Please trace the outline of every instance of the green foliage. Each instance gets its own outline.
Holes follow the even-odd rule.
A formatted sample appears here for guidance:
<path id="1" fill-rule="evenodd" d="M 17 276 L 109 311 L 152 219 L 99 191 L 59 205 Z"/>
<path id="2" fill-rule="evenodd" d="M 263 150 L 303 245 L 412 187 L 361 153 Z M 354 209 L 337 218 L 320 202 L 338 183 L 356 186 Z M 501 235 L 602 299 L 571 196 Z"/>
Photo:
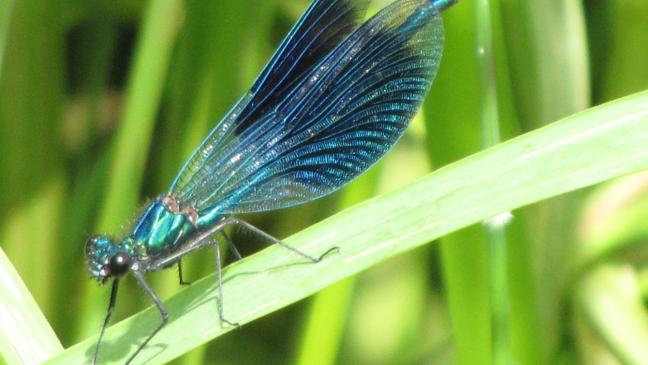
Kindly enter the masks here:
<path id="1" fill-rule="evenodd" d="M 645 1 L 480 0 L 460 2 L 445 13 L 447 40 L 440 72 L 420 116 L 386 159 L 337 195 L 298 208 L 246 217 L 258 226 L 313 254 L 338 245 L 342 250 L 318 265 L 299 264 L 299 258 L 273 246 L 227 268 L 224 309 L 230 319 L 247 324 L 240 330 L 221 328 L 216 317 L 212 254 L 195 254 L 186 265 L 194 285 L 180 290 L 174 270 L 150 275 L 156 290 L 165 297 L 172 320 L 135 363 L 322 364 L 638 363 L 648 356 L 646 245 L 648 238 L 648 179 L 645 174 L 624 176 L 647 168 L 648 90 L 647 68 L 648 8 Z M 308 1 L 304 0 L 74 1 L 0 0 L 0 190 L 0 248 L 0 307 L 13 308 L 19 320 L 0 323 L 0 364 L 38 364 L 19 355 L 26 351 L 52 358 L 48 364 L 88 363 L 105 312 L 109 290 L 86 278 L 83 243 L 94 232 L 121 234 L 136 215 L 136 206 L 165 190 L 181 163 L 215 122 L 245 90 Z M 101 358 L 108 363 L 121 363 L 160 318 L 133 282 L 125 281 Z M 490 217 L 512 210 L 513 219 L 507 226 L 494 229 Z M 246 253 L 256 252 L 248 236 L 234 236 Z M 309 305 L 293 303 L 322 290 Z M 24 323 L 30 331 L 14 331 L 14 323 Z M 372 12 L 390 1 L 374 1 Z M 480 152 L 500 139 L 507 141 Z"/>

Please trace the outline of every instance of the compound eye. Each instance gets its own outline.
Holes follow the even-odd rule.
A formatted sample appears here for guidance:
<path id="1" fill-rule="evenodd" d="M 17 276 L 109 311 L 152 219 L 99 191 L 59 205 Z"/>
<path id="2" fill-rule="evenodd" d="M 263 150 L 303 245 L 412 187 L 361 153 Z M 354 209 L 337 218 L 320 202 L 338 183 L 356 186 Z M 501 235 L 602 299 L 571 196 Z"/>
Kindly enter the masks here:
<path id="1" fill-rule="evenodd" d="M 130 268 L 130 260 L 129 255 L 123 252 L 120 252 L 111 257 L 109 265 L 110 269 L 110 272 L 113 276 L 118 277 L 122 276 L 127 273 Z"/>
<path id="2" fill-rule="evenodd" d="M 97 236 L 90 237 L 86 243 L 85 249 L 87 257 L 91 257 L 98 251 L 105 247 L 110 245 L 110 241 L 107 237 L 103 236 Z"/>

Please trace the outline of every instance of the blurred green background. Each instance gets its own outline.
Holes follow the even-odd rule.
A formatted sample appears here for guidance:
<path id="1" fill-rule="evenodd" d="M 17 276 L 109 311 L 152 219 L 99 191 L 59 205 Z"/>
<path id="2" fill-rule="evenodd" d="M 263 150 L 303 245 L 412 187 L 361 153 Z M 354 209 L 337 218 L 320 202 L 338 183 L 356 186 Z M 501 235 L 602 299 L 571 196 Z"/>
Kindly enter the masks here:
<path id="1" fill-rule="evenodd" d="M 182 163 L 209 130 L 247 88 L 309 1 L 305 0 L 88 0 L 0 0 L 0 207 L 0 246 L 15 266 L 65 348 L 99 332 L 110 290 L 87 278 L 83 249 L 86 239 L 95 232 L 118 233 L 126 230 L 142 204 L 165 190 Z M 648 3 L 644 0 L 524 0 L 462 1 L 445 13 L 447 41 L 438 77 L 420 115 L 390 155 L 340 193 L 305 206 L 245 217 L 268 232 L 282 238 L 369 197 L 396 189 L 438 167 L 478 151 L 493 142 L 489 134 L 508 139 L 588 107 L 648 88 Z M 507 262 L 499 268 L 508 276 L 508 330 L 511 364 L 634 364 L 648 346 L 648 249 L 648 174 L 637 174 L 515 211 L 506 231 Z M 360 275 L 330 287 L 313 298 L 262 319 L 177 359 L 173 364 L 491 364 L 492 354 L 491 294 L 488 227 L 474 226 L 380 265 Z M 119 299 L 114 322 L 149 305 L 147 297 L 128 280 Z M 179 289 L 176 270 L 149 275 L 160 295 L 167 297 Z M 211 256 L 197 254 L 185 264 L 190 281 L 213 271 Z M 478 55 L 485 38 L 492 41 L 493 72 L 483 76 L 483 59 Z M 245 235 L 234 235 L 243 251 L 250 253 L 263 247 Z M 494 105 L 499 127 L 483 123 L 485 105 Z M 372 12 L 390 2 L 381 0 L 373 2 Z"/>

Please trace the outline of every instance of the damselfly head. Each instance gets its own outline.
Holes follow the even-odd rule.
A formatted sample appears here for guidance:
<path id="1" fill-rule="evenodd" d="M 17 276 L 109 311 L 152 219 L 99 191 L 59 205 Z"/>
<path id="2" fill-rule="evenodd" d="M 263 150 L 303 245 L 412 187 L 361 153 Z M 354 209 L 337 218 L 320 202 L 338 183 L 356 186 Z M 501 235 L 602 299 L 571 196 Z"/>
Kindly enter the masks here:
<path id="1" fill-rule="evenodd" d="M 92 277 L 103 283 L 112 277 L 121 277 L 129 271 L 131 263 L 130 255 L 120 246 L 116 244 L 109 238 L 105 236 L 94 236 L 87 241 L 86 248 L 86 255 L 88 262 L 88 269 Z"/>

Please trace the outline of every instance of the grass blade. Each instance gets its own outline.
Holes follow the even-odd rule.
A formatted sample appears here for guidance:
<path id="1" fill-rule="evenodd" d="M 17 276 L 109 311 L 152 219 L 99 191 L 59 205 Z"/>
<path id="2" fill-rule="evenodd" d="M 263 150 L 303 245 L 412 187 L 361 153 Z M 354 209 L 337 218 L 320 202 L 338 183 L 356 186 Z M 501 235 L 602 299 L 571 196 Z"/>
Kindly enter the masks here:
<path id="1" fill-rule="evenodd" d="M 491 358 L 492 364 L 499 365 L 509 364 L 512 358 L 510 351 L 509 316 L 510 312 L 509 291 L 507 279 L 508 270 L 507 264 L 508 260 L 506 233 L 506 224 L 510 219 L 510 212 L 505 212 L 496 217 L 485 221 L 485 226 L 487 231 L 489 252 L 488 259 L 489 265 L 491 329 Z M 478 61 L 480 77 L 481 109 L 481 125 L 484 147 L 490 147 L 501 142 L 498 105 L 497 86 L 497 74 L 493 34 L 494 33 L 491 10 L 495 2 L 488 0 L 479 0 L 476 7 L 476 17 Z"/>
<path id="2" fill-rule="evenodd" d="M 182 2 L 175 1 L 155 1 L 151 2 L 143 29 L 128 90 L 123 120 L 115 141 L 115 156 L 112 165 L 108 189 L 98 225 L 100 230 L 113 231 L 117 229 L 124 213 L 133 210 L 138 201 L 139 191 L 147 155 L 144 151 L 148 150 L 166 72 L 181 19 Z"/>
<path id="3" fill-rule="evenodd" d="M 2 73 L 2 67 L 4 58 L 5 48 L 11 13 L 13 8 L 13 0 L 7 0 L 0 3 L 0 76 Z"/>
<path id="4" fill-rule="evenodd" d="M 446 22 L 446 45 L 440 70 L 425 105 L 430 160 L 437 167 L 445 165 L 483 149 L 482 134 L 478 127 L 481 109 L 480 87 L 479 66 L 476 55 L 477 30 L 476 25 L 477 2 L 463 2 L 459 3 L 444 15 Z M 487 237 L 481 226 L 475 226 L 443 237 L 440 247 L 445 293 L 451 319 L 454 360 L 455 364 L 488 365 L 490 358 L 490 323 L 487 258 Z M 439 143 L 447 139 L 454 143 Z"/>
<path id="5" fill-rule="evenodd" d="M 3 324 L 0 328 L 0 356 L 9 364 L 38 364 L 64 350 L 62 346 L 40 309 L 2 249 L 0 249 L 0 320 Z"/>
<path id="6" fill-rule="evenodd" d="M 317 254 L 338 245 L 341 252 L 316 265 L 300 264 L 299 258 L 278 247 L 272 247 L 230 266 L 225 273 L 225 311 L 230 320 L 244 324 L 297 301 L 331 284 L 396 255 L 422 245 L 444 235 L 509 210 L 604 181 L 608 179 L 648 168 L 648 90 L 574 115 L 539 130 L 531 132 L 438 170 L 406 188 L 376 198 L 342 212 L 289 238 L 287 242 L 306 252 Z M 153 364 L 164 363 L 209 340 L 232 330 L 220 327 L 215 306 L 215 279 L 212 275 L 183 290 L 165 302 L 171 316 L 170 322 L 133 363 Z M 150 308 L 108 329 L 104 351 L 105 360 L 120 361 L 128 356 L 159 321 L 157 310 Z M 51 360 L 47 364 L 85 363 L 91 355 L 97 337 L 93 337 Z"/>

